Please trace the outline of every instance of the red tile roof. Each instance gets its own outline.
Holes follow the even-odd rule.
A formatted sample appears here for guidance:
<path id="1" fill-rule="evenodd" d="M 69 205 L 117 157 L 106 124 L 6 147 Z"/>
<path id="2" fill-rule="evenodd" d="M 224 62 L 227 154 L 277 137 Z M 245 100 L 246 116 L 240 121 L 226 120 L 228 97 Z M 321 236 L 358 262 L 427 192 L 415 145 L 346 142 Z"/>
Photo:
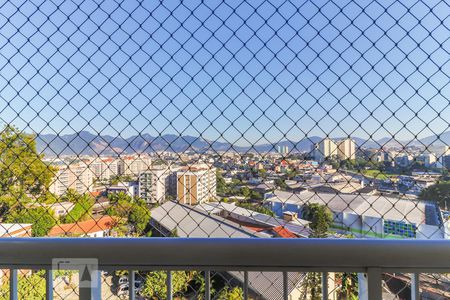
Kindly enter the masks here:
<path id="1" fill-rule="evenodd" d="M 289 230 L 282 226 L 278 226 L 273 228 L 273 232 L 274 230 L 277 234 L 278 235 L 283 238 L 297 238 L 297 236 Z"/>
<path id="2" fill-rule="evenodd" d="M 93 219 L 74 223 L 64 224 L 60 224 L 53 227 L 50 231 L 48 235 L 53 237 L 58 236 L 85 235 L 91 233 L 97 232 L 104 231 L 111 229 L 117 222 L 116 218 L 108 216 L 104 216 L 97 219 Z"/>

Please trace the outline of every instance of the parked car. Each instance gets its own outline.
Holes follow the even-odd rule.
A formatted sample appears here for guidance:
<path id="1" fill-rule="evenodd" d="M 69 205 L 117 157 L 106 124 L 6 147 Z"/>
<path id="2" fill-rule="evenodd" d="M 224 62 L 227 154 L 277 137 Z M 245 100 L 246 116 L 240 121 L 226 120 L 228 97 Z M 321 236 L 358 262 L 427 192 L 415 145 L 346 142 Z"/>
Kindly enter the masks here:
<path id="1" fill-rule="evenodd" d="M 118 285 L 121 285 L 128 284 L 128 277 L 123 276 L 121 277 L 120 277 L 118 281 Z"/>

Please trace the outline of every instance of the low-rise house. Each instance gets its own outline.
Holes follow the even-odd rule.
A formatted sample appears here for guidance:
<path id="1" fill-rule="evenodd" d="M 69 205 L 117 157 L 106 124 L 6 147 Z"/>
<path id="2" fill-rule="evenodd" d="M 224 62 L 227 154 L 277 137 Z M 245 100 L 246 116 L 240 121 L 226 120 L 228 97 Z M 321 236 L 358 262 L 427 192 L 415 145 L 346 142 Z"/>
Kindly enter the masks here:
<path id="1" fill-rule="evenodd" d="M 137 196 L 137 192 L 138 186 L 137 182 L 120 182 L 116 185 L 113 185 L 106 188 L 106 193 L 109 194 L 114 194 L 123 193 L 131 197 Z"/>
<path id="2" fill-rule="evenodd" d="M 308 237 L 310 233 L 309 224 L 311 222 L 298 218 L 298 214 L 292 212 L 290 216 L 286 211 L 282 218 L 274 217 L 245 208 L 240 207 L 233 204 L 221 202 L 210 202 L 197 206 L 197 208 L 205 211 L 210 215 L 216 215 L 241 224 L 247 224 L 247 227 L 259 228 L 269 228 L 276 233 L 275 235 L 280 236 L 288 231 L 290 234 L 286 234 L 292 237 L 291 233 L 297 237 Z"/>
<path id="3" fill-rule="evenodd" d="M 63 201 L 65 202 L 57 202 L 49 204 L 41 203 L 31 203 L 27 205 L 28 208 L 32 208 L 43 207 L 54 212 L 55 216 L 59 218 L 64 216 L 68 214 L 73 208 L 75 205 L 74 203 L 67 201 Z"/>
<path id="4" fill-rule="evenodd" d="M 1 238 L 8 237 L 31 237 L 32 235 L 32 224 L 14 223 L 0 223 L 0 236 Z"/>
<path id="5" fill-rule="evenodd" d="M 105 237 L 109 236 L 111 229 L 116 225 L 118 220 L 110 216 L 104 216 L 97 219 L 90 219 L 90 220 L 73 223 L 55 225 L 49 232 L 48 236 L 53 237 L 73 236 L 94 237 Z"/>
<path id="6" fill-rule="evenodd" d="M 272 191 L 276 189 L 276 187 L 275 183 L 271 182 L 265 183 L 267 182 L 265 182 L 258 185 L 253 189 L 256 191 L 262 193 L 266 193 L 270 191 Z"/>
<path id="7" fill-rule="evenodd" d="M 45 207 L 50 209 L 54 211 L 56 217 L 60 218 L 61 217 L 66 215 L 72 210 L 75 205 L 74 203 L 67 201 L 63 202 L 58 202 L 51 204 L 46 204 Z M 42 205 L 44 204 L 40 204 L 38 205 Z"/>

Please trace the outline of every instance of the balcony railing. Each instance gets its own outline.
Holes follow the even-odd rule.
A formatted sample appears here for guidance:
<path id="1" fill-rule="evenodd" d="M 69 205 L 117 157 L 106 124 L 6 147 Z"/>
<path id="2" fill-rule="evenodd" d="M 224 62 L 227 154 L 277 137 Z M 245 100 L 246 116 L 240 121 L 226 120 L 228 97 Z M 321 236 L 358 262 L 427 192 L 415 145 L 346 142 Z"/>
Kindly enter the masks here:
<path id="1" fill-rule="evenodd" d="M 411 273 L 411 299 L 420 299 L 419 280 L 419 273 L 443 273 L 450 272 L 450 241 L 440 240 L 383 240 L 353 239 L 348 240 L 334 239 L 234 239 L 148 238 L 132 239 L 110 238 L 100 239 L 78 238 L 35 239 L 27 238 L 0 239 L 0 262 L 2 269 L 10 269 L 10 299 L 18 299 L 18 269 L 33 269 L 46 270 L 46 299 L 53 299 L 53 278 L 52 273 L 55 268 L 55 258 L 70 260 L 98 259 L 98 267 L 90 270 L 90 285 L 80 285 L 79 299 L 99 299 L 101 285 L 94 285 L 100 274 L 98 270 L 129 270 L 129 299 L 137 299 L 134 281 L 134 270 L 160 270 L 167 271 L 167 299 L 172 299 L 172 280 L 171 271 L 184 270 L 194 270 L 203 271 L 205 275 L 205 286 L 204 299 L 211 299 L 210 280 L 211 271 L 240 271 L 244 274 L 242 283 L 244 299 L 249 299 L 248 271 L 282 272 L 282 293 L 277 299 L 291 299 L 288 292 L 288 272 L 322 272 L 322 299 L 328 298 L 327 272 L 357 272 L 359 280 L 359 299 L 382 299 L 382 274 L 393 272 Z"/>

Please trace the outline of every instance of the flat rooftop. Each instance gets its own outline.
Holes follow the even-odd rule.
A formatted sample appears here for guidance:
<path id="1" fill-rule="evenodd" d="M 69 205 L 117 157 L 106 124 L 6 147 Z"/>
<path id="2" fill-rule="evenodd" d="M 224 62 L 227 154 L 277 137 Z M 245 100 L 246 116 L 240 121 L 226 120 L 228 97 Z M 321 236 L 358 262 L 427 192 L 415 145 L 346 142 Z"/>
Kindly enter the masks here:
<path id="1" fill-rule="evenodd" d="M 347 194 L 319 193 L 308 191 L 303 191 L 299 193 L 294 193 L 276 190 L 274 193 L 275 197 L 267 199 L 267 201 L 299 205 L 304 205 L 308 203 L 315 203 L 327 205 L 329 209 L 335 213 L 343 212 L 395 221 L 401 221 L 418 224 L 437 225 L 439 219 L 437 210 L 429 209 L 435 205 L 425 201 L 417 201 L 416 199 L 404 197 L 390 197 L 379 195 Z"/>

